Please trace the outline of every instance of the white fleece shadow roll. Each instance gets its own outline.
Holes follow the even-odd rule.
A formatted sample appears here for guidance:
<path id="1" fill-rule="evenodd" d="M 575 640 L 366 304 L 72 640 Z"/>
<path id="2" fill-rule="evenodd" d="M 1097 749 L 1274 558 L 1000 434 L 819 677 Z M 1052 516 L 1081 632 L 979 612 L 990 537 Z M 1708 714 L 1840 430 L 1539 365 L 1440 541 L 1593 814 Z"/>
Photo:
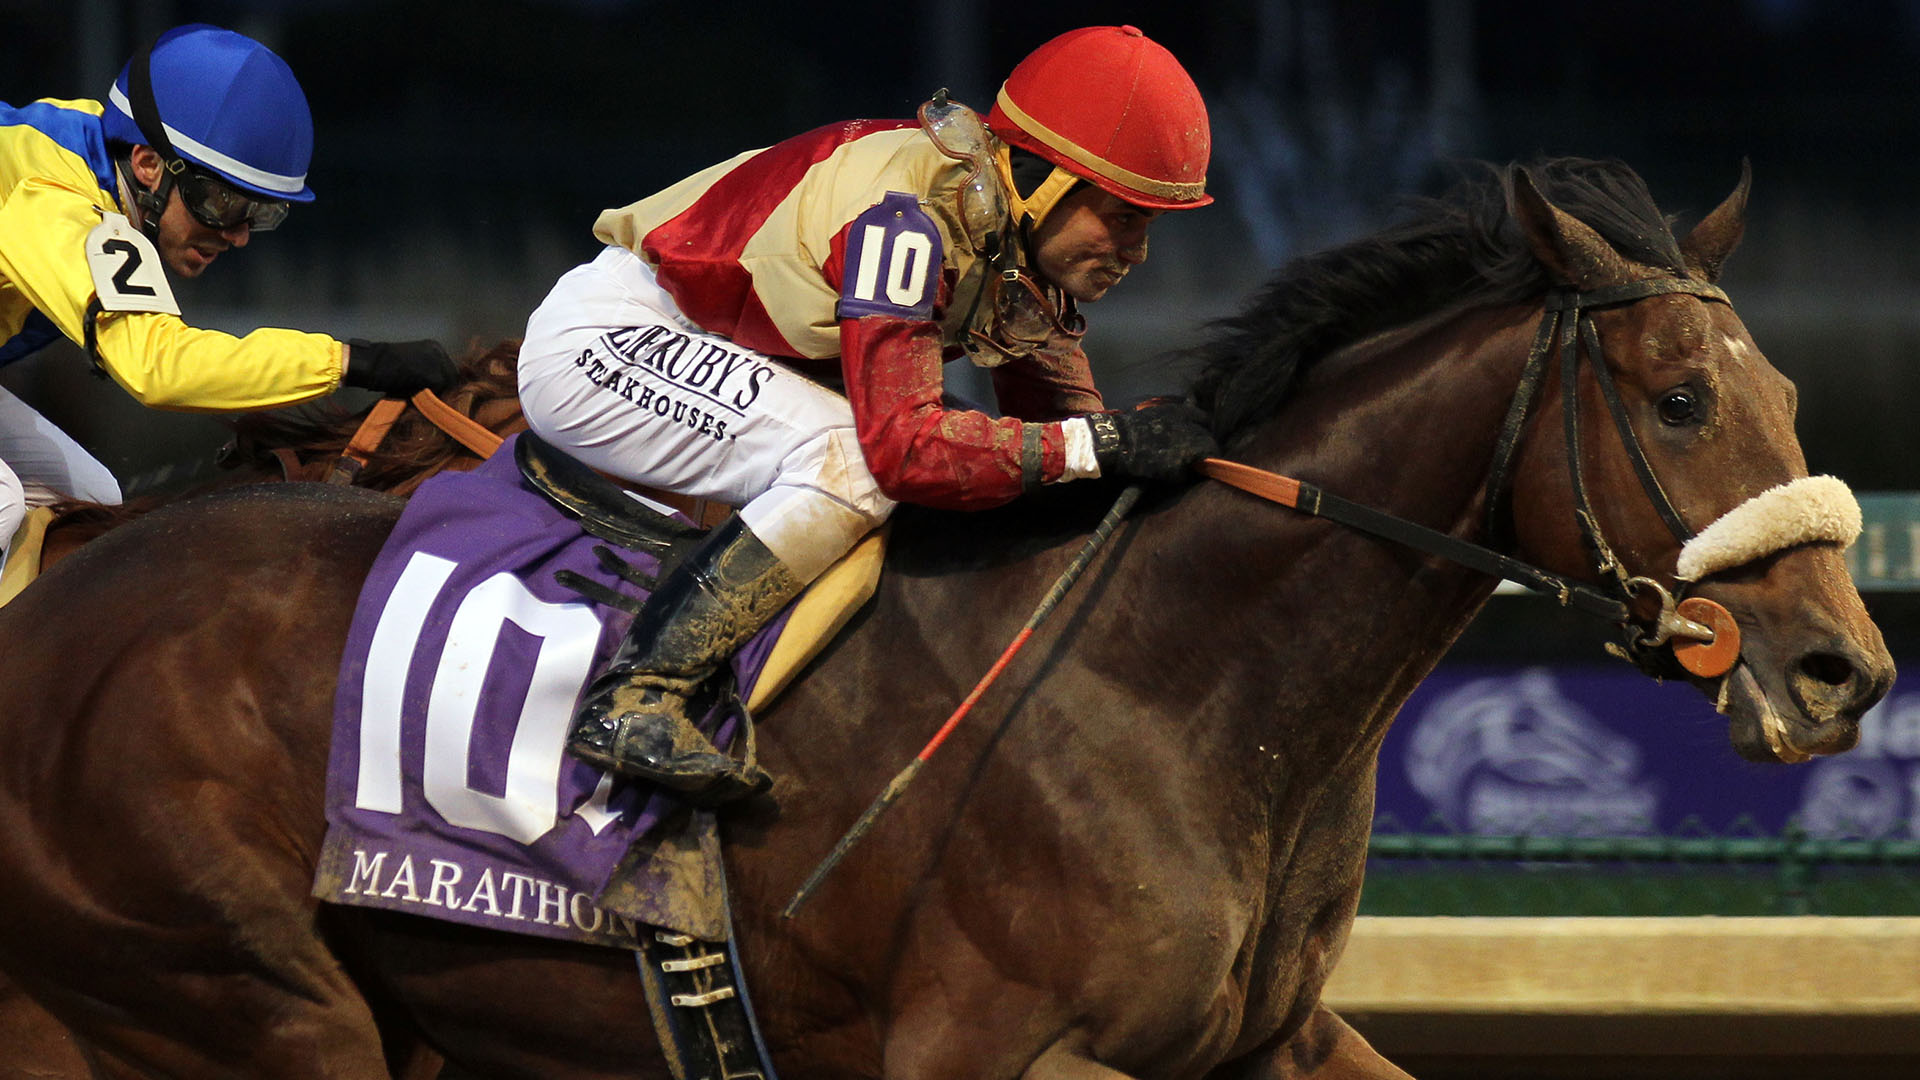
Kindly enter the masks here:
<path id="1" fill-rule="evenodd" d="M 1849 547 L 1862 530 L 1862 513 L 1847 484 L 1833 476 L 1802 477 L 1760 493 L 1722 516 L 1683 546 L 1678 559 L 1677 578 L 1693 582 L 1714 573 L 1739 566 L 1792 546 L 1813 542 L 1832 542 Z"/>

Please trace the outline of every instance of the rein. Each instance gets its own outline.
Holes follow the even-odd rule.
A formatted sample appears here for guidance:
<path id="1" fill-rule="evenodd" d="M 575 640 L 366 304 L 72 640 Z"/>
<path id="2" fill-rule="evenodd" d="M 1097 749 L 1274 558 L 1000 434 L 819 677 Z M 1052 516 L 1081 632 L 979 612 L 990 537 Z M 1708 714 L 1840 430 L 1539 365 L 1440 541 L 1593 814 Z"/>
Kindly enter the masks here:
<path id="1" fill-rule="evenodd" d="M 1548 295 L 1525 367 L 1501 428 L 1487 487 L 1488 535 L 1505 537 L 1507 490 L 1525 422 L 1544 382 L 1548 361 L 1558 345 L 1563 383 L 1564 440 L 1572 483 L 1575 521 L 1606 590 L 1572 580 L 1504 554 L 1326 492 L 1308 483 L 1215 457 L 1196 466 L 1206 476 L 1278 504 L 1333 521 L 1494 576 L 1503 577 L 1618 625 L 1627 639 L 1621 655 L 1653 674 L 1654 650 L 1671 643 L 1681 664 L 1698 676 L 1715 677 L 1728 672 L 1739 655 L 1738 628 L 1725 608 L 1705 598 L 1676 599 L 1685 582 L 1670 590 L 1651 577 L 1630 574 L 1613 553 L 1592 510 L 1583 477 L 1578 402 L 1578 374 L 1582 353 L 1590 358 L 1601 393 L 1642 488 L 1676 540 L 1684 545 L 1694 537 L 1660 484 L 1634 432 L 1624 402 L 1607 364 L 1591 311 L 1659 295 L 1680 294 L 1728 304 L 1720 288 L 1677 278 L 1654 278 L 1586 292 L 1558 290 Z M 1661 608 L 1651 620 L 1636 617 L 1635 602 L 1646 593 L 1658 598 Z"/>
<path id="2" fill-rule="evenodd" d="M 409 403 L 443 432 L 482 459 L 490 456 L 503 441 L 502 437 L 443 401 L 430 390 L 422 389 L 410 399 L 383 398 L 374 405 L 329 470 L 326 483 L 351 486 Z"/>

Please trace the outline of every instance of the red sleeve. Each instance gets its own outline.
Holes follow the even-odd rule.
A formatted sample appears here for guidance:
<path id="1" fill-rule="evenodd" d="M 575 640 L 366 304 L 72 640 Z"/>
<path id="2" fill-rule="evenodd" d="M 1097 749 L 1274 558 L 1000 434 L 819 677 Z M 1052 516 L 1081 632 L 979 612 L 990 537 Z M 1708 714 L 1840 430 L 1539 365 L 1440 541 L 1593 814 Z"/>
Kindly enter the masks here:
<path id="1" fill-rule="evenodd" d="M 859 440 L 868 466 L 885 494 L 898 501 L 950 509 L 981 510 L 1011 501 L 1028 488 L 1059 479 L 1065 470 L 1064 436 L 1058 423 L 1028 424 L 1014 417 L 994 419 L 983 412 L 943 408 L 942 349 L 939 327 L 933 322 L 878 316 L 840 320 L 843 374 Z"/>
<path id="2" fill-rule="evenodd" d="M 1106 409 L 1102 397 L 1094 385 L 1089 361 L 1077 343 L 1011 360 L 992 369 L 992 380 L 1000 412 L 1029 421 L 1054 420 Z"/>

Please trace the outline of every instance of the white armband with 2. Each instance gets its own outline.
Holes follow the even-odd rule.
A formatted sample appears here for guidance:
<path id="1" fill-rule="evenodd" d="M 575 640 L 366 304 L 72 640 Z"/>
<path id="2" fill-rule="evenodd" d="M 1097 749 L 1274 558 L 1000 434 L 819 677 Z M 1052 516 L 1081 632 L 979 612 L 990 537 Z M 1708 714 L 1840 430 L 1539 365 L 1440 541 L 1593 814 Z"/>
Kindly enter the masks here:
<path id="1" fill-rule="evenodd" d="M 123 214 L 106 213 L 101 224 L 89 232 L 85 246 L 90 271 L 101 310 L 105 312 L 158 312 L 179 315 L 180 311 L 170 288 L 159 253 L 150 240 L 132 225 Z"/>

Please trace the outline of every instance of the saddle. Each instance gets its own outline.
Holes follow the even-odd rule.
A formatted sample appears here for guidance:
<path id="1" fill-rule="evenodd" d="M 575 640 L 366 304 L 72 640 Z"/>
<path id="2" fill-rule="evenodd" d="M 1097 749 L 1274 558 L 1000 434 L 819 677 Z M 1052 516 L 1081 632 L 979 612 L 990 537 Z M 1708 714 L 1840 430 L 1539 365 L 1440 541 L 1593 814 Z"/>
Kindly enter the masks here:
<path id="1" fill-rule="evenodd" d="M 5 554 L 5 565 L 0 570 L 0 606 L 4 606 L 38 576 L 46 528 L 55 515 L 50 507 L 37 507 L 30 510 L 8 545 L 0 546 L 0 552 Z"/>
<path id="2" fill-rule="evenodd" d="M 588 533 L 623 547 L 650 552 L 661 559 L 663 574 L 702 538 L 707 530 L 678 522 L 650 508 L 632 492 L 527 432 L 516 441 L 515 456 L 523 478 L 561 511 L 577 519 Z M 884 529 L 869 534 L 810 584 L 797 603 L 745 704 L 751 712 L 771 701 L 831 641 L 875 591 L 884 555 Z"/>
<path id="3" fill-rule="evenodd" d="M 632 950 L 674 1075 L 689 1078 L 771 1078 L 755 1033 L 733 945 L 716 816 L 645 784 L 622 779 L 559 753 L 559 740 L 582 689 L 658 580 L 702 541 L 704 531 L 522 432 L 474 471 L 436 476 L 412 495 L 363 585 L 343 655 L 328 781 L 328 834 L 316 868 L 314 895 L 323 901 L 396 910 L 508 931 Z M 751 746 L 752 717 L 826 644 L 875 589 L 882 551 L 878 536 L 869 538 L 776 620 L 782 632 L 752 641 L 729 666 L 707 719 L 717 746 Z"/>

